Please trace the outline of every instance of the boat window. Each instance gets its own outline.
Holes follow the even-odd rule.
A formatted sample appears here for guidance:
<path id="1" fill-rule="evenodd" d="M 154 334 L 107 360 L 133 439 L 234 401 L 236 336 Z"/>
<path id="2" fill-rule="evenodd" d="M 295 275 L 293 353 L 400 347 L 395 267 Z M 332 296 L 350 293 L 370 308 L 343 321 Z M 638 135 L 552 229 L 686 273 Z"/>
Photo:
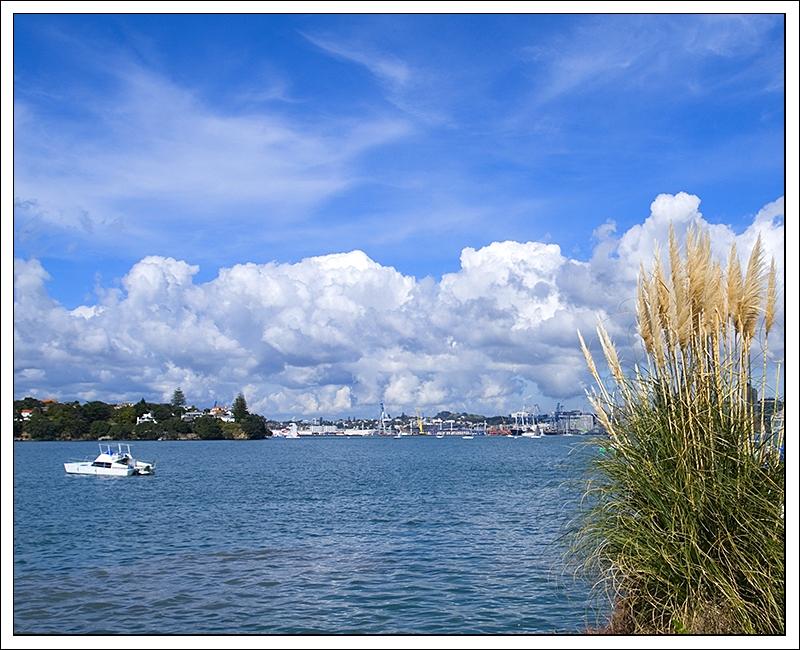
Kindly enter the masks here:
<path id="1" fill-rule="evenodd" d="M 109 468 L 111 467 L 111 463 L 107 462 L 98 462 L 96 461 L 92 463 L 92 466 L 105 468 Z"/>

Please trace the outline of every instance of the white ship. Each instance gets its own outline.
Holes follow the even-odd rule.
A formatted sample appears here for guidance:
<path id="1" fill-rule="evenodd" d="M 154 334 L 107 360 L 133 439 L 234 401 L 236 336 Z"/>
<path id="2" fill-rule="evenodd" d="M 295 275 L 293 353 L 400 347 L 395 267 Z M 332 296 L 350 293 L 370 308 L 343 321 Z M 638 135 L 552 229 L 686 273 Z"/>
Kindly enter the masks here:
<path id="1" fill-rule="evenodd" d="M 154 473 L 154 463 L 150 463 L 136 460 L 132 455 L 128 444 L 118 444 L 115 451 L 110 444 L 99 444 L 100 453 L 94 461 L 76 461 L 64 463 L 65 471 L 70 474 L 77 474 L 111 476 L 150 475 Z"/>

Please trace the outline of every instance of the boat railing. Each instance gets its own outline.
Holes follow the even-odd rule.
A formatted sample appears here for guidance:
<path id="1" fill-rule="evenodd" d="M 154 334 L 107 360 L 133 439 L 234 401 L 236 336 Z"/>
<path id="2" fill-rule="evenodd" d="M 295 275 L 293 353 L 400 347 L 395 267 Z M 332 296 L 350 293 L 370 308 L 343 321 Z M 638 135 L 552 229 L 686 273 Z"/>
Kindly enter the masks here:
<path id="1" fill-rule="evenodd" d="M 129 444 L 117 443 L 117 448 L 114 452 L 113 445 L 100 443 L 99 446 L 101 454 L 106 454 L 110 456 L 116 455 L 121 456 L 125 454 L 132 457 Z"/>

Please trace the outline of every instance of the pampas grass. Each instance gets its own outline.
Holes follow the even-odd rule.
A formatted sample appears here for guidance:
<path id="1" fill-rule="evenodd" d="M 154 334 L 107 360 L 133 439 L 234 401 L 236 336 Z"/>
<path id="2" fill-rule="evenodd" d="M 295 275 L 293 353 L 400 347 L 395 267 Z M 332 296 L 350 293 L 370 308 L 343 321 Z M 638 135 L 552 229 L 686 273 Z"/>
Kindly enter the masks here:
<path id="1" fill-rule="evenodd" d="M 628 377 L 609 334 L 600 326 L 597 333 L 611 377 L 604 381 L 580 332 L 580 345 L 597 386 L 587 395 L 609 436 L 595 459 L 585 502 L 587 506 L 574 549 L 586 560 L 585 568 L 612 591 L 616 608 L 610 623 L 610 632 L 643 633 L 688 633 L 783 634 L 785 608 L 783 430 L 766 432 L 764 417 L 767 337 L 774 323 L 776 295 L 775 265 L 765 274 L 761 239 L 755 243 L 743 276 L 734 245 L 725 270 L 711 259 L 709 235 L 693 228 L 688 234 L 684 255 L 671 228 L 669 243 L 669 274 L 665 274 L 658 255 L 650 274 L 641 269 L 637 297 L 637 325 L 647 356 L 647 365 Z M 752 395 L 751 354 L 761 320 L 763 365 L 760 412 Z"/>

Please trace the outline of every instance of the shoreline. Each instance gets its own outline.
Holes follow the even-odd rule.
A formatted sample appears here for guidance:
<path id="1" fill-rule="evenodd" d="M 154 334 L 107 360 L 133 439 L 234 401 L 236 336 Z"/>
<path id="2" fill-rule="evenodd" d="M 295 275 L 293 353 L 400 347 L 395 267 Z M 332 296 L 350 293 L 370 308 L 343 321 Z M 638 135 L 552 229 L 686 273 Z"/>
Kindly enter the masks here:
<path id="1" fill-rule="evenodd" d="M 156 442 L 210 442 L 263 441 L 274 439 L 298 440 L 315 439 L 399 439 L 394 435 L 374 435 L 320 434 L 292 436 L 268 435 L 261 439 L 237 438 L 204 439 L 197 437 L 186 437 L 151 439 L 137 439 L 133 438 L 125 439 L 104 438 L 100 439 L 80 438 L 14 438 L 12 442 L 107 442 L 111 443 Z M 603 435 L 590 433 L 580 434 L 550 434 L 538 437 L 485 434 L 470 434 L 475 438 L 485 438 L 502 439 L 506 438 L 535 439 L 560 438 L 572 437 L 577 438 L 593 438 Z M 434 434 L 407 434 L 399 437 L 400 439 L 409 438 L 444 439 L 457 439 L 462 438 L 462 434 L 446 434 L 440 437 Z"/>

